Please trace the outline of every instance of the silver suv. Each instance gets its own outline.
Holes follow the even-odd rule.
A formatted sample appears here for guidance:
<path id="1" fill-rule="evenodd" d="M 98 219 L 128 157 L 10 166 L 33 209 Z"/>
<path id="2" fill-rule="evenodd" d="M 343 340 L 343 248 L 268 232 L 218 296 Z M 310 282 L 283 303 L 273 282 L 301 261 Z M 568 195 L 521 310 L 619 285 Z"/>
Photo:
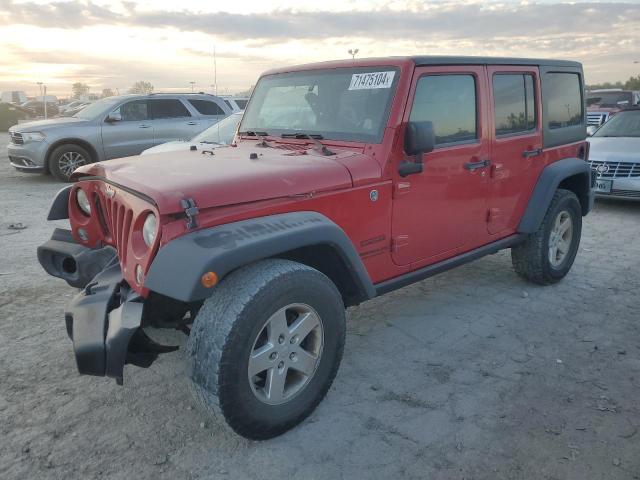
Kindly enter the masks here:
<path id="1" fill-rule="evenodd" d="M 151 94 L 110 97 L 91 104 L 72 117 L 51 119 L 20 124 L 10 128 L 10 142 L 8 149 L 10 164 L 19 170 L 32 172 L 45 171 L 64 181 L 68 181 L 71 174 L 76 168 L 87 163 L 140 154 L 145 149 L 174 140 L 190 138 L 232 113 L 232 109 L 220 97 L 204 94 Z"/>

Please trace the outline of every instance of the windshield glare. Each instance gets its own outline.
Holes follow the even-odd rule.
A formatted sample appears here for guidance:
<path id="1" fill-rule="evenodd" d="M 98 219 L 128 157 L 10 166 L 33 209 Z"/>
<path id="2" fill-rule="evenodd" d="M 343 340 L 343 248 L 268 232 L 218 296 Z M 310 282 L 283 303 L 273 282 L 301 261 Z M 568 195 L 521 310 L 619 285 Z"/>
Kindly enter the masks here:
<path id="1" fill-rule="evenodd" d="M 310 135 L 320 135 L 326 139 L 380 143 L 399 76 L 398 68 L 379 66 L 372 68 L 344 68 L 269 75 L 260 80 L 254 91 L 240 128 L 240 132 L 265 132 L 271 135 L 303 133 Z"/>
<path id="2" fill-rule="evenodd" d="M 209 143 L 229 144 L 231 143 L 236 132 L 239 123 L 242 117 L 242 113 L 235 113 L 218 122 L 194 137 L 191 141 L 204 143 L 211 142 Z"/>
<path id="3" fill-rule="evenodd" d="M 87 120 L 91 120 L 102 113 L 109 113 L 104 111 L 117 104 L 119 100 L 111 98 L 106 98 L 97 101 L 88 105 L 77 113 L 72 116 L 75 118 L 79 118 Z"/>
<path id="4" fill-rule="evenodd" d="M 621 112 L 614 116 L 599 129 L 594 133 L 593 137 L 640 137 L 640 110 L 634 111 Z"/>
<path id="5" fill-rule="evenodd" d="M 616 107 L 632 104 L 632 96 L 630 92 L 601 92 L 597 93 L 590 93 L 587 97 L 587 106 Z"/>

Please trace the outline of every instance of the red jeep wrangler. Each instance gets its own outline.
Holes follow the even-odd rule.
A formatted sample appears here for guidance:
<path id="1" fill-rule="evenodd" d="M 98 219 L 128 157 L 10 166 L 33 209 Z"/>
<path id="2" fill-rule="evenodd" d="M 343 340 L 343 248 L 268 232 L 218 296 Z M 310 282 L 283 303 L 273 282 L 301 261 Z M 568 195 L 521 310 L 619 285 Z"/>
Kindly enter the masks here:
<path id="1" fill-rule="evenodd" d="M 331 62 L 273 70 L 260 77 L 232 147 L 164 153 L 84 166 L 75 172 L 76 183 L 62 190 L 54 200 L 48 219 L 70 219 L 71 231 L 56 229 L 51 239 L 37 250 L 45 271 L 83 290 L 67 306 L 65 318 L 80 373 L 113 377 L 121 384 L 125 363 L 148 367 L 159 353 L 176 349 L 155 343 L 143 331 L 144 326 L 178 328 L 189 334 L 186 358 L 195 396 L 209 413 L 220 412 L 235 432 L 252 439 L 267 439 L 288 430 L 308 416 L 327 392 L 338 369 L 345 343 L 345 308 L 503 249 L 511 248 L 514 270 L 527 280 L 548 286 L 562 279 L 571 268 L 578 249 L 583 216 L 591 210 L 593 178 L 588 168 L 582 69 L 579 63 L 547 60 L 446 57 L 410 57 Z"/>

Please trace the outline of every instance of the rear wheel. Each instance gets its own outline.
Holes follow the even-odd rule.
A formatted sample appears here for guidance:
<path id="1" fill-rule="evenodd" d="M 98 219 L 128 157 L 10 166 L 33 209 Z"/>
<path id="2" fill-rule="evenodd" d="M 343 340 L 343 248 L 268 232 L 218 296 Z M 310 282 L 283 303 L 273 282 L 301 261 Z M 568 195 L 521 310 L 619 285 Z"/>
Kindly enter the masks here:
<path id="1" fill-rule="evenodd" d="M 543 285 L 553 284 L 561 280 L 568 272 L 572 266 L 578 250 L 581 235 L 582 219 L 581 203 L 573 192 L 559 188 L 555 194 L 542 222 L 538 230 L 529 236 L 525 242 L 511 249 L 513 267 L 518 275 L 532 282 Z"/>
<path id="2" fill-rule="evenodd" d="M 78 145 L 72 144 L 66 144 L 58 147 L 49 155 L 49 168 L 53 176 L 59 180 L 66 182 L 70 181 L 71 174 L 80 166 L 88 164 L 92 162 L 92 158 L 89 152 L 84 148 Z"/>
<path id="3" fill-rule="evenodd" d="M 251 439 L 267 439 L 278 435 L 295 426 L 310 414 L 326 394 L 337 372 L 343 351 L 345 335 L 344 307 L 341 296 L 334 284 L 323 273 L 301 264 L 285 260 L 269 259 L 240 269 L 223 280 L 199 311 L 193 326 L 187 348 L 188 371 L 196 398 L 207 413 L 221 416 L 236 433 Z"/>

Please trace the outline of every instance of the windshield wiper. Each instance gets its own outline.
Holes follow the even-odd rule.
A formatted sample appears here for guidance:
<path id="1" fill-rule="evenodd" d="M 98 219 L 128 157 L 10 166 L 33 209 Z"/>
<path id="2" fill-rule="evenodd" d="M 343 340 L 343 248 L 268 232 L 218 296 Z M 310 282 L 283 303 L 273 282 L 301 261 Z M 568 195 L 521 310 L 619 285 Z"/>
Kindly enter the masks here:
<path id="1" fill-rule="evenodd" d="M 255 136 L 268 136 L 268 133 L 263 131 L 245 131 L 243 132 L 239 132 L 240 135 Z"/>
<path id="2" fill-rule="evenodd" d="M 306 139 L 313 139 L 320 140 L 324 138 L 322 135 L 318 134 L 309 134 L 302 132 L 298 132 L 294 133 L 283 133 L 280 138 L 285 138 Z"/>

